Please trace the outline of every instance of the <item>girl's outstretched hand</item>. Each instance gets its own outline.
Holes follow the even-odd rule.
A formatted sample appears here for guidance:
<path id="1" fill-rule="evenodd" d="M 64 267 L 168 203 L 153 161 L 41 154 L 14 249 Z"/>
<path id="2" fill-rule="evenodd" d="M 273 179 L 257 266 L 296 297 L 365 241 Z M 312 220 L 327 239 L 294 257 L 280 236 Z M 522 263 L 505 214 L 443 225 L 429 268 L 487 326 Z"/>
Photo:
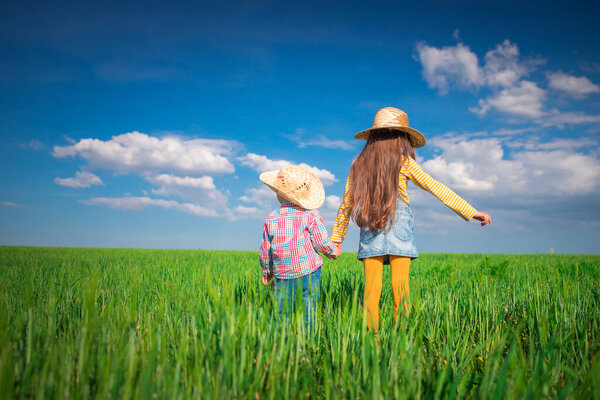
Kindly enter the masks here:
<path id="1" fill-rule="evenodd" d="M 491 218 L 486 212 L 482 211 L 477 211 L 473 216 L 473 218 L 478 220 L 481 221 L 481 226 L 483 226 L 489 223 L 491 223 Z"/>

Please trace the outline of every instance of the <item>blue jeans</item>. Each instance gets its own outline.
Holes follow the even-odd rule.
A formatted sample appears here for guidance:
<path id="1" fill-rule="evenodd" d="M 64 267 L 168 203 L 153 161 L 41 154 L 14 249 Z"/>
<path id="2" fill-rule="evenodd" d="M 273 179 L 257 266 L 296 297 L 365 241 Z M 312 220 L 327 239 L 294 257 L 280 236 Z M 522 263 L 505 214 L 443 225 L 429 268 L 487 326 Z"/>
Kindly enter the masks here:
<path id="1" fill-rule="evenodd" d="M 279 306 L 279 312 L 280 316 L 285 315 L 291 315 L 296 306 L 296 296 L 302 295 L 302 300 L 304 307 L 304 314 L 305 325 L 310 333 L 316 319 L 320 289 L 321 267 L 311 274 L 295 279 L 287 279 L 289 280 L 279 279 L 275 279 L 275 296 Z"/>

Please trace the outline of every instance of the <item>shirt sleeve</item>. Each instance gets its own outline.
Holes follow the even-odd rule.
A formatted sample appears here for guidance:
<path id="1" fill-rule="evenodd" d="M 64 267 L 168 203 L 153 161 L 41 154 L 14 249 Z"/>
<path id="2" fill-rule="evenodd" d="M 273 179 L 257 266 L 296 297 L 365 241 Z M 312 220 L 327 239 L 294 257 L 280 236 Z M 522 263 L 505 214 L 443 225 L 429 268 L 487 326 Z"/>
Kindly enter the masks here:
<path id="1" fill-rule="evenodd" d="M 334 255 L 336 250 L 333 241 L 329 237 L 325 226 L 322 218 L 320 214 L 316 209 L 313 212 L 312 218 L 309 224 L 309 231 L 312 244 L 315 249 L 324 254 L 329 255 Z"/>
<path id="2" fill-rule="evenodd" d="M 260 250 L 260 263 L 262 268 L 262 272 L 263 276 L 267 276 L 273 273 L 273 264 L 271 250 L 271 246 L 270 239 L 268 233 L 268 224 L 266 223 L 264 224 L 262 240 Z"/>
<path id="3" fill-rule="evenodd" d="M 445 185 L 433 179 L 430 175 L 423 171 L 417 162 L 408 156 L 407 177 L 416 185 L 434 195 L 444 204 L 460 216 L 467 221 L 471 219 L 477 210 Z"/>
<path id="4" fill-rule="evenodd" d="M 348 226 L 350 217 L 348 212 L 352 202 L 352 184 L 350 175 L 348 175 L 345 186 L 345 189 L 343 197 L 339 207 L 337 215 L 335 220 L 331 237 L 331 240 L 338 243 L 342 243 L 344 241 Z"/>

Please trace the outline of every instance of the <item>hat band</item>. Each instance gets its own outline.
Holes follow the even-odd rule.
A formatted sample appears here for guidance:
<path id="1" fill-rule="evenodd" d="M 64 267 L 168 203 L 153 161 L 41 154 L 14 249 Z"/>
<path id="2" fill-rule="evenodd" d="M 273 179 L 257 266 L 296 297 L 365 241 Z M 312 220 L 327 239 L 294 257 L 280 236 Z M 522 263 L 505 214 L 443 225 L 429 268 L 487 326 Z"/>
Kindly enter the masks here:
<path id="1" fill-rule="evenodd" d="M 396 124 L 388 123 L 385 125 L 377 125 L 373 124 L 371 129 L 388 128 L 406 128 L 413 129 L 406 125 Z"/>

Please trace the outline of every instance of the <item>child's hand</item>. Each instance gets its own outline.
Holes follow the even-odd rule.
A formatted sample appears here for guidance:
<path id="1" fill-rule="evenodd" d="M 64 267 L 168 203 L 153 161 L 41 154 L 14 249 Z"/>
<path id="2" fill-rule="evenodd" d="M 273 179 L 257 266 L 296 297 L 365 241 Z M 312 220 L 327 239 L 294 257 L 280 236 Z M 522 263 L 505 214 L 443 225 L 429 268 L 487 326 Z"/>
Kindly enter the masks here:
<path id="1" fill-rule="evenodd" d="M 266 276 L 262 275 L 262 284 L 265 285 L 273 286 L 274 283 L 272 282 L 273 276 L 273 275 L 274 274 L 270 273 Z"/>
<path id="2" fill-rule="evenodd" d="M 481 221 L 481 226 L 483 226 L 489 223 L 491 223 L 491 218 L 486 212 L 482 211 L 477 211 L 473 216 L 473 218 L 478 220 Z"/>

